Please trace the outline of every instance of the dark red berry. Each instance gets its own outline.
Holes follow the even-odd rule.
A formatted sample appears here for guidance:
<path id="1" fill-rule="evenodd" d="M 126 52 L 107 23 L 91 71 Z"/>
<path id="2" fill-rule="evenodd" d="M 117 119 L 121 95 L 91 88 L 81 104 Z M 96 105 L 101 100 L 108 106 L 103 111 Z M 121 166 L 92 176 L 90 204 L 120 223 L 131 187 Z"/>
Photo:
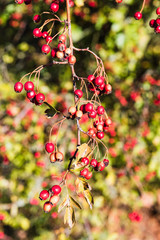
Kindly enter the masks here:
<path id="1" fill-rule="evenodd" d="M 104 137 L 104 132 L 97 132 L 96 136 L 98 137 L 96 138 L 103 139 Z"/>
<path id="2" fill-rule="evenodd" d="M 74 94 L 79 98 L 80 98 L 84 95 L 83 94 L 82 90 L 78 89 L 76 90 L 75 90 Z"/>
<path id="3" fill-rule="evenodd" d="M 89 163 L 89 159 L 86 157 L 85 157 L 81 159 L 81 162 L 85 164 L 86 165 L 90 164 Z"/>
<path id="4" fill-rule="evenodd" d="M 61 187 L 59 185 L 56 185 L 52 186 L 53 187 L 49 190 L 55 195 L 57 195 L 61 193 Z"/>
<path id="5" fill-rule="evenodd" d="M 94 110 L 92 110 L 89 114 L 88 112 L 88 117 L 91 118 L 96 118 L 97 114 L 98 113 Z"/>
<path id="6" fill-rule="evenodd" d="M 44 94 L 40 93 L 38 93 L 35 97 L 36 102 L 40 104 L 44 102 L 45 98 Z"/>
<path id="7" fill-rule="evenodd" d="M 90 164 L 92 167 L 96 167 L 98 162 L 97 161 L 96 159 L 92 159 L 90 163 Z"/>
<path id="8" fill-rule="evenodd" d="M 39 195 L 40 200 L 46 200 L 49 196 L 49 192 L 46 190 L 42 190 Z"/>
<path id="9" fill-rule="evenodd" d="M 85 111 L 88 112 L 92 112 L 93 110 L 93 104 L 89 103 L 88 102 L 85 106 Z"/>
<path id="10" fill-rule="evenodd" d="M 140 20 L 142 17 L 142 13 L 141 12 L 137 12 L 134 14 L 134 18 L 137 20 Z"/>
<path id="11" fill-rule="evenodd" d="M 42 45 L 42 46 L 41 50 L 43 54 L 48 54 L 50 51 L 51 50 L 49 45 L 46 44 Z"/>
<path id="12" fill-rule="evenodd" d="M 50 7 L 51 11 L 55 12 L 54 13 L 58 12 L 59 8 L 59 4 L 55 3 L 52 3 Z"/>
<path id="13" fill-rule="evenodd" d="M 39 28 L 35 28 L 33 31 L 33 36 L 36 38 L 38 38 L 42 36 L 42 34 Z"/>
<path id="14" fill-rule="evenodd" d="M 80 175 L 84 177 L 86 177 L 87 173 L 88 175 L 89 170 L 86 168 L 84 168 L 84 169 L 80 171 Z"/>
<path id="15" fill-rule="evenodd" d="M 53 58 L 57 57 L 56 56 L 57 49 L 55 48 L 51 50 L 51 57 Z"/>
<path id="16" fill-rule="evenodd" d="M 151 19 L 149 23 L 150 27 L 153 28 L 155 27 L 156 23 L 157 22 L 153 19 Z"/>
<path id="17" fill-rule="evenodd" d="M 106 168 L 109 164 L 109 160 L 108 159 L 104 159 L 103 162 L 105 165 Z"/>
<path id="18" fill-rule="evenodd" d="M 33 1 L 31 0 L 24 0 L 24 3 L 27 5 L 31 3 Z"/>
<path id="19" fill-rule="evenodd" d="M 104 107 L 102 106 L 98 106 L 97 109 L 97 114 L 99 115 L 103 115 L 105 111 Z"/>
<path id="20" fill-rule="evenodd" d="M 89 75 L 87 79 L 88 79 L 89 82 L 92 82 L 95 78 L 95 76 L 93 75 Z"/>
<path id="21" fill-rule="evenodd" d="M 14 88 L 15 92 L 20 93 L 23 89 L 23 84 L 21 82 L 17 82 L 16 84 L 15 82 Z"/>
<path id="22" fill-rule="evenodd" d="M 33 17 L 33 21 L 36 23 L 39 23 L 41 19 L 41 16 L 40 15 L 36 15 Z"/>
<path id="23" fill-rule="evenodd" d="M 21 4 L 25 1 L 23 0 L 16 0 L 15 1 L 17 4 Z"/>
<path id="24" fill-rule="evenodd" d="M 34 90 L 33 91 L 27 92 L 27 98 L 29 99 L 33 99 L 34 98 L 36 94 Z"/>
<path id="25" fill-rule="evenodd" d="M 44 212 L 47 213 L 51 211 L 53 205 L 52 204 L 51 202 L 50 204 L 49 200 L 47 203 L 46 201 L 43 207 Z"/>
<path id="26" fill-rule="evenodd" d="M 80 106 L 80 110 L 84 113 L 85 113 L 85 104 L 84 104 Z"/>
<path id="27" fill-rule="evenodd" d="M 52 143 L 46 143 L 45 148 L 48 153 L 52 153 L 54 150 L 54 144 Z"/>
<path id="28" fill-rule="evenodd" d="M 27 81 L 24 85 L 24 89 L 28 92 L 29 92 L 34 90 L 34 86 L 33 82 L 29 81 Z"/>

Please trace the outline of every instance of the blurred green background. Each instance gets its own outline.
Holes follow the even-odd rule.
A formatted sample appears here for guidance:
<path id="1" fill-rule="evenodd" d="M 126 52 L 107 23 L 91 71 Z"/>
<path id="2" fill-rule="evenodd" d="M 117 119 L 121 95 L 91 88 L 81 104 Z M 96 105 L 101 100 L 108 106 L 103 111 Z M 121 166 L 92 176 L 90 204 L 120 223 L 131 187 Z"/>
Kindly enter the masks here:
<path id="1" fill-rule="evenodd" d="M 113 121 L 113 125 L 105 136 L 104 141 L 109 150 L 110 165 L 101 173 L 96 173 L 90 182 L 95 202 L 93 210 L 89 209 L 86 203 L 82 199 L 83 211 L 77 210 L 76 215 L 77 223 L 71 231 L 63 223 L 63 212 L 57 215 L 57 207 L 50 214 L 44 214 L 41 203 L 38 198 L 40 190 L 61 182 L 61 174 L 65 170 L 63 165 L 51 165 L 49 158 L 44 149 L 44 145 L 48 138 L 49 130 L 53 123 L 52 118 L 48 119 L 44 113 L 46 106 L 37 107 L 28 102 L 24 94 L 15 94 L 14 89 L 14 83 L 20 80 L 23 75 L 33 70 L 41 64 L 47 64 L 52 58 L 41 54 L 41 47 L 44 42 L 40 39 L 33 39 L 32 32 L 36 25 L 32 22 L 33 15 L 49 9 L 50 0 L 42 1 L 34 0 L 32 5 L 16 5 L 12 0 L 0 0 L 0 127 L 0 239 L 11 240 L 32 240 L 66 240 L 70 239 L 93 240 L 160 240 L 160 110 L 160 38 L 149 26 L 150 18 L 156 18 L 156 8 L 160 6 L 158 0 L 153 1 L 147 0 L 142 20 L 137 21 L 133 18 L 134 12 L 140 10 L 142 2 L 127 0 L 118 5 L 114 0 L 96 1 L 97 5 L 91 1 L 75 0 L 75 4 L 72 10 L 72 27 L 74 46 L 82 48 L 89 47 L 103 59 L 106 71 L 113 88 L 112 94 L 100 97 Z M 42 71 L 40 79 L 40 89 L 46 96 L 48 102 L 52 105 L 63 111 L 73 103 L 71 75 L 70 68 L 66 66 L 53 66 Z M 76 146 L 76 128 L 64 124 L 59 136 L 58 146 L 65 154 L 66 163 Z M 86 77 L 94 72 L 96 66 L 94 59 L 88 54 L 76 53 L 77 63 L 75 67 L 78 75 Z M 137 212 L 140 221 L 134 221 L 129 217 L 131 212 Z M 63 18 L 65 14 L 65 8 L 63 3 L 58 15 Z M 71 178 L 69 185 L 70 190 L 74 196 L 75 189 Z M 54 29 L 55 33 L 61 25 L 56 25 Z M 83 126 L 84 130 L 86 126 L 85 120 Z M 84 142 L 88 139 L 82 136 Z"/>

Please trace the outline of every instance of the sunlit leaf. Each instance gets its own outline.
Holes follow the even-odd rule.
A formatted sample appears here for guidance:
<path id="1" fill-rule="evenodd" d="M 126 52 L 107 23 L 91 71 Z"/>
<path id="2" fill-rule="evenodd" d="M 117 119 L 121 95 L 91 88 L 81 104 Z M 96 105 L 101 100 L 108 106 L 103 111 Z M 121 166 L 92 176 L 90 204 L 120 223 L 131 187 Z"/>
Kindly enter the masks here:
<path id="1" fill-rule="evenodd" d="M 70 196 L 71 201 L 74 206 L 80 209 L 82 209 L 82 208 L 78 202 L 72 197 Z"/>
<path id="2" fill-rule="evenodd" d="M 85 198 L 91 209 L 92 209 L 92 205 L 94 204 L 93 196 L 91 194 L 89 190 L 85 190 L 84 193 Z"/>

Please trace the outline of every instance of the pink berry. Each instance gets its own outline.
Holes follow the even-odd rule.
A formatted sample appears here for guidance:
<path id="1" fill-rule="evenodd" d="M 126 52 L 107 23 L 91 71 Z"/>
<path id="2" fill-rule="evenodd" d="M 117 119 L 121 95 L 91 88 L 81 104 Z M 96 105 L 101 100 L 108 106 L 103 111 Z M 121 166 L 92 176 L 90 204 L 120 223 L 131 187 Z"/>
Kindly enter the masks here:
<path id="1" fill-rule="evenodd" d="M 142 13 L 141 12 L 137 12 L 134 14 L 134 18 L 137 20 L 140 20 L 142 17 Z"/>
<path id="2" fill-rule="evenodd" d="M 17 82 L 16 84 L 15 82 L 14 88 L 15 92 L 20 93 L 23 89 L 23 84 L 21 82 Z"/>
<path id="3" fill-rule="evenodd" d="M 54 150 L 54 144 L 52 143 L 48 143 L 50 142 L 46 143 L 45 148 L 48 153 L 52 153 Z"/>

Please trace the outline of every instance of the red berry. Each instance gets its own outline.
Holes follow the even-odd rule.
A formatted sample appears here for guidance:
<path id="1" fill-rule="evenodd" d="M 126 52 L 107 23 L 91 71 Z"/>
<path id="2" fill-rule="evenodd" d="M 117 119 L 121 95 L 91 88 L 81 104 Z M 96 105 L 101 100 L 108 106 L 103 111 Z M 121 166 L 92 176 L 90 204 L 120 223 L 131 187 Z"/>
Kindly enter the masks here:
<path id="1" fill-rule="evenodd" d="M 104 123 L 106 126 L 110 126 L 112 124 L 112 120 L 109 118 L 107 118 Z"/>
<path id="2" fill-rule="evenodd" d="M 99 90 L 103 91 L 105 86 L 105 83 L 104 83 L 99 86 L 98 87 Z"/>
<path id="3" fill-rule="evenodd" d="M 88 112 L 92 112 L 93 110 L 93 104 L 89 103 L 88 102 L 85 106 L 85 111 Z"/>
<path id="4" fill-rule="evenodd" d="M 45 39 L 47 43 L 51 43 L 52 41 L 52 37 L 51 36 L 47 36 Z M 51 55 L 52 55 L 52 54 L 51 53 Z"/>
<path id="5" fill-rule="evenodd" d="M 155 29 L 156 34 L 157 33 L 160 33 L 160 26 L 157 26 Z"/>
<path id="6" fill-rule="evenodd" d="M 60 42 L 65 43 L 66 39 L 66 36 L 63 34 L 59 36 L 59 40 Z"/>
<path id="7" fill-rule="evenodd" d="M 59 185 L 56 185 L 52 186 L 53 187 L 49 190 L 55 195 L 57 195 L 61 193 L 61 187 Z"/>
<path id="8" fill-rule="evenodd" d="M 65 51 L 66 49 L 66 45 L 63 43 L 59 43 L 58 45 L 58 49 L 61 51 Z"/>
<path id="9" fill-rule="evenodd" d="M 89 118 L 96 118 L 97 114 L 98 113 L 94 110 L 92 110 L 88 115 Z"/>
<path id="10" fill-rule="evenodd" d="M 42 190 L 39 195 L 40 200 L 46 200 L 49 196 L 49 192 L 46 190 Z"/>
<path id="11" fill-rule="evenodd" d="M 40 104 L 44 102 L 45 98 L 44 94 L 40 93 L 38 93 L 35 97 L 36 102 Z"/>
<path id="12" fill-rule="evenodd" d="M 35 28 L 33 31 L 33 36 L 36 38 L 38 38 L 42 36 L 42 34 L 39 28 Z"/>
<path id="13" fill-rule="evenodd" d="M 92 172 L 88 172 L 86 176 L 85 177 L 88 181 L 91 177 L 92 179 Z"/>
<path id="14" fill-rule="evenodd" d="M 103 171 L 105 167 L 105 166 L 104 162 L 98 162 L 97 167 L 96 167 L 98 171 Z"/>
<path id="15" fill-rule="evenodd" d="M 140 20 L 142 17 L 142 13 L 141 12 L 137 12 L 134 14 L 134 18 L 137 20 Z"/>
<path id="16" fill-rule="evenodd" d="M 42 53 L 47 54 L 51 51 L 49 50 L 51 50 L 49 45 L 45 44 L 44 44 L 41 49 Z"/>
<path id="17" fill-rule="evenodd" d="M 106 94 L 107 94 L 111 93 L 112 89 L 112 86 L 110 84 L 106 84 L 104 88 Z"/>
<path id="18" fill-rule="evenodd" d="M 106 168 L 109 164 L 109 160 L 108 159 L 104 159 L 103 162 L 105 165 Z"/>
<path id="19" fill-rule="evenodd" d="M 78 89 L 76 90 L 75 90 L 74 94 L 79 98 L 80 98 L 84 95 L 83 94 L 82 90 Z"/>
<path id="20" fill-rule="evenodd" d="M 160 24 L 160 19 L 159 17 L 156 21 L 157 26 L 159 26 Z"/>
<path id="21" fill-rule="evenodd" d="M 46 201 L 43 207 L 45 213 L 47 213 L 51 211 L 53 205 L 52 204 L 51 202 L 50 204 L 49 200 L 47 203 Z"/>
<path id="22" fill-rule="evenodd" d="M 149 23 L 150 27 L 152 28 L 156 27 L 155 26 L 156 21 L 153 19 L 151 19 Z"/>
<path id="23" fill-rule="evenodd" d="M 34 98 L 36 94 L 34 90 L 33 91 L 27 92 L 27 98 L 29 99 L 33 99 Z"/>
<path id="24" fill-rule="evenodd" d="M 158 7 L 156 11 L 156 14 L 159 15 L 160 15 L 160 7 Z"/>
<path id="25" fill-rule="evenodd" d="M 54 150 L 54 144 L 52 143 L 46 143 L 45 148 L 48 153 L 52 153 Z"/>
<path id="26" fill-rule="evenodd" d="M 48 36 L 48 32 L 47 31 L 43 31 L 45 32 L 42 32 L 42 37 L 45 38 Z"/>
<path id="27" fill-rule="evenodd" d="M 89 170 L 86 168 L 84 168 L 84 169 L 80 171 L 80 175 L 84 177 L 86 177 L 87 173 L 88 175 Z"/>
<path id="28" fill-rule="evenodd" d="M 92 82 L 95 78 L 95 76 L 93 75 L 89 75 L 87 79 L 88 79 L 89 82 Z"/>
<path id="29" fill-rule="evenodd" d="M 74 65 L 76 62 L 76 57 L 74 55 L 70 55 L 68 59 L 68 62 L 72 65 Z"/>
<path id="30" fill-rule="evenodd" d="M 80 106 L 80 110 L 84 113 L 85 113 L 85 104 L 84 104 Z"/>
<path id="31" fill-rule="evenodd" d="M 16 0 L 15 1 L 17 4 L 21 4 L 25 1 L 23 0 Z"/>
<path id="32" fill-rule="evenodd" d="M 51 11 L 53 11 L 55 14 L 59 9 L 59 4 L 55 3 L 52 3 L 50 7 Z"/>
<path id="33" fill-rule="evenodd" d="M 30 4 L 32 0 L 24 0 L 24 2 L 26 5 Z"/>
<path id="34" fill-rule="evenodd" d="M 24 85 L 24 89 L 28 92 L 29 92 L 34 90 L 34 86 L 33 82 L 29 81 L 27 81 Z"/>
<path id="35" fill-rule="evenodd" d="M 23 89 L 23 84 L 21 82 L 17 82 L 16 84 L 15 82 L 14 88 L 15 92 L 20 93 Z"/>
<path id="36" fill-rule="evenodd" d="M 41 19 L 41 16 L 40 15 L 36 15 L 33 17 L 33 21 L 36 23 L 39 23 Z"/>
<path id="37" fill-rule="evenodd" d="M 81 162 L 85 164 L 86 165 L 90 164 L 89 163 L 89 159 L 86 157 L 85 157 L 81 159 Z"/>
<path id="38" fill-rule="evenodd" d="M 51 50 L 51 57 L 54 58 L 56 57 L 56 53 L 57 49 L 55 48 Z"/>
<path id="39" fill-rule="evenodd" d="M 98 162 L 97 161 L 96 159 L 92 159 L 90 163 L 90 164 L 92 167 L 96 167 Z"/>
<path id="40" fill-rule="evenodd" d="M 98 137 L 96 138 L 103 139 L 104 137 L 104 132 L 97 132 L 96 136 Z"/>
<path id="41" fill-rule="evenodd" d="M 104 82 L 104 78 L 100 76 L 98 78 L 97 76 L 95 80 L 94 81 L 95 85 L 99 86 L 103 84 Z"/>
<path id="42" fill-rule="evenodd" d="M 97 109 L 97 114 L 99 115 L 103 115 L 105 111 L 104 107 L 102 106 L 98 106 Z"/>

